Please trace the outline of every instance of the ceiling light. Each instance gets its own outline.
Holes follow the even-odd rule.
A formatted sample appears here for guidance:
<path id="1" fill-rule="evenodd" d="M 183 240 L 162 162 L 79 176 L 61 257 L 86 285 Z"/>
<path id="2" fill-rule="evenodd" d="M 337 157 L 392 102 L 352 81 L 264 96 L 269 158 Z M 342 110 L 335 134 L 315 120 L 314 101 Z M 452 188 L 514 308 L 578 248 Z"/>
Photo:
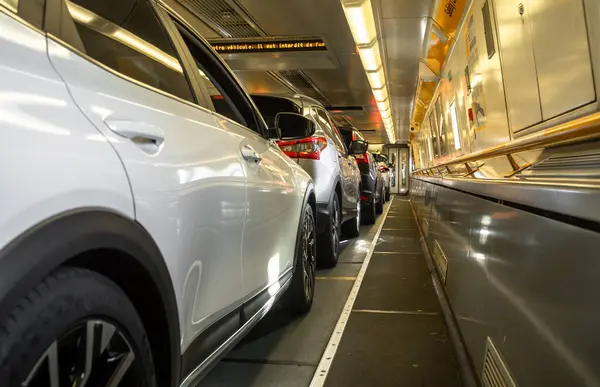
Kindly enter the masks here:
<path id="1" fill-rule="evenodd" d="M 382 66 L 381 57 L 379 50 L 379 46 L 377 40 L 373 44 L 367 47 L 358 47 L 359 52 L 363 65 L 364 69 L 367 71 L 375 71 Z"/>
<path id="2" fill-rule="evenodd" d="M 367 74 L 368 79 L 370 84 L 373 89 L 381 89 L 385 84 L 385 77 L 383 73 L 383 68 L 381 68 L 377 71 L 368 71 Z"/>
<path id="3" fill-rule="evenodd" d="M 371 43 L 376 37 L 376 29 L 370 0 L 359 1 L 353 0 L 342 0 L 342 5 L 349 25 L 356 44 L 358 45 Z"/>
<path id="4" fill-rule="evenodd" d="M 373 93 L 375 101 L 382 102 L 380 101 L 384 101 L 388 99 L 388 95 L 386 87 L 385 86 L 379 89 L 373 89 Z"/>
<path id="5" fill-rule="evenodd" d="M 391 111 L 389 110 L 380 110 L 380 114 L 382 119 L 391 119 Z"/>
<path id="6" fill-rule="evenodd" d="M 379 101 L 376 102 L 379 110 L 381 111 L 388 110 L 389 108 L 389 101 L 387 100 L 379 102 Z"/>
<path id="7" fill-rule="evenodd" d="M 379 45 L 376 26 L 371 3 L 371 0 L 341 0 L 342 6 L 358 51 L 376 102 L 377 102 L 382 119 L 385 123 L 388 138 L 391 143 L 395 143 L 395 135 L 391 115 L 390 102 L 388 101 L 388 92 L 386 86 L 386 80 Z"/>

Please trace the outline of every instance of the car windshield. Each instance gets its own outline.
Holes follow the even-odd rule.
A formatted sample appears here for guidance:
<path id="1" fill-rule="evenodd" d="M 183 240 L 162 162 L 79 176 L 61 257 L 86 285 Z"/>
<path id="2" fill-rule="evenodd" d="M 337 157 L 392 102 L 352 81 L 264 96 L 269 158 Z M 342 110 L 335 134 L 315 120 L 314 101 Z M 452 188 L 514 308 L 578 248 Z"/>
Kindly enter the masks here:
<path id="1" fill-rule="evenodd" d="M 295 103 L 287 98 L 283 98 L 267 96 L 252 95 L 251 97 L 253 100 L 256 106 L 262 115 L 269 128 L 274 128 L 275 124 L 275 117 L 278 113 L 285 112 L 289 112 L 301 114 L 301 108 Z"/>

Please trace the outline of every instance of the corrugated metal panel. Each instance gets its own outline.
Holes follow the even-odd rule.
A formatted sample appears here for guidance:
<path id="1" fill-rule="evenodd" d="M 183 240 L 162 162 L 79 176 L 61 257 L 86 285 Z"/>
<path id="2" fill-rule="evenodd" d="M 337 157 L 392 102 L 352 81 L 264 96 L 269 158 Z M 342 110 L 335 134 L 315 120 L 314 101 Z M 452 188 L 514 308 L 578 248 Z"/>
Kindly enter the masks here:
<path id="1" fill-rule="evenodd" d="M 225 37 L 234 38 L 259 37 L 265 35 L 247 21 L 250 16 L 242 14 L 226 0 L 213 0 L 209 1 L 201 0 L 186 0 L 183 4 L 185 5 L 202 20 Z"/>
<path id="2" fill-rule="evenodd" d="M 588 149 L 588 150 L 569 152 L 562 152 L 552 155 L 519 174 L 523 176 L 539 178 L 544 177 L 596 177 L 600 176 L 600 152 L 595 149 Z"/>
<path id="3" fill-rule="evenodd" d="M 320 92 L 305 74 L 301 71 L 297 70 L 284 70 L 276 72 L 279 76 L 283 78 L 302 94 L 303 94 L 319 101 L 325 106 L 331 106 L 331 103 L 321 91 Z"/>

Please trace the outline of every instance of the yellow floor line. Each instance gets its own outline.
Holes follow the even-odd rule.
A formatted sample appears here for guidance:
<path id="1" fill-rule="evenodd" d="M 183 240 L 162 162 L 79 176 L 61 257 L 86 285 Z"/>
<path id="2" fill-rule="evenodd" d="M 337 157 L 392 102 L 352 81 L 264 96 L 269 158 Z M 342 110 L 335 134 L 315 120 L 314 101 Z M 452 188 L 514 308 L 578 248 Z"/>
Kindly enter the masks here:
<path id="1" fill-rule="evenodd" d="M 384 251 L 380 252 L 376 251 L 372 254 L 391 255 L 417 255 L 424 254 L 421 252 L 390 252 Z"/>
<path id="2" fill-rule="evenodd" d="M 339 280 L 352 281 L 356 280 L 356 277 L 348 276 L 316 276 L 316 279 L 319 280 Z"/>
<path id="3" fill-rule="evenodd" d="M 417 310 L 418 311 L 409 311 L 387 310 L 379 310 L 359 309 L 353 309 L 352 312 L 355 313 L 362 313 L 385 314 L 389 314 L 412 315 L 438 315 L 438 313 L 436 312 L 425 312 Z"/>

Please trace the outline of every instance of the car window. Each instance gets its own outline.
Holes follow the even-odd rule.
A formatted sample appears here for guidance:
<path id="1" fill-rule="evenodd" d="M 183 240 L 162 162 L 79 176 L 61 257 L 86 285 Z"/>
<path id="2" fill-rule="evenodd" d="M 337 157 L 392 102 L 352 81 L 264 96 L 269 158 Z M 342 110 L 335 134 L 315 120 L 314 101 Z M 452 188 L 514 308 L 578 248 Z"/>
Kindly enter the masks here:
<path id="1" fill-rule="evenodd" d="M 344 153 L 347 153 L 348 149 L 345 144 L 343 139 L 337 126 L 333 120 L 328 116 L 335 136 L 336 141 L 341 148 L 344 149 Z"/>
<path id="2" fill-rule="evenodd" d="M 43 26 L 43 19 L 45 3 L 45 0 L 0 0 L 0 4 L 36 27 L 41 29 Z"/>
<path id="3" fill-rule="evenodd" d="M 148 1 L 124 0 L 74 0 L 67 2 L 67 7 L 76 23 L 76 27 L 86 52 L 91 57 L 118 72 L 145 84 L 189 101 L 194 101 L 190 86 L 184 74 L 183 69 L 169 38 Z"/>
<path id="4" fill-rule="evenodd" d="M 341 129 L 340 131 L 342 135 L 345 144 L 348 149 L 352 141 L 353 136 L 352 135 L 352 130 L 346 129 Z"/>
<path id="5" fill-rule="evenodd" d="M 346 149 L 340 134 L 337 127 L 333 126 L 333 122 L 330 119 L 326 112 L 322 108 L 317 108 L 316 111 L 318 116 L 317 118 L 320 125 L 323 129 L 334 142 L 339 151 L 346 154 Z"/>
<path id="6" fill-rule="evenodd" d="M 302 114 L 301 107 L 289 99 L 277 97 L 258 95 L 252 95 L 253 100 L 266 122 L 269 128 L 274 128 L 275 124 L 275 118 L 278 113 L 285 112 L 289 112 L 298 114 Z"/>
<path id="7" fill-rule="evenodd" d="M 201 39 L 179 22 L 174 21 L 200 72 L 200 77 L 211 100 L 215 112 L 228 118 L 253 131 L 263 134 L 264 124 L 260 115 L 249 97 L 216 53 Z"/>

